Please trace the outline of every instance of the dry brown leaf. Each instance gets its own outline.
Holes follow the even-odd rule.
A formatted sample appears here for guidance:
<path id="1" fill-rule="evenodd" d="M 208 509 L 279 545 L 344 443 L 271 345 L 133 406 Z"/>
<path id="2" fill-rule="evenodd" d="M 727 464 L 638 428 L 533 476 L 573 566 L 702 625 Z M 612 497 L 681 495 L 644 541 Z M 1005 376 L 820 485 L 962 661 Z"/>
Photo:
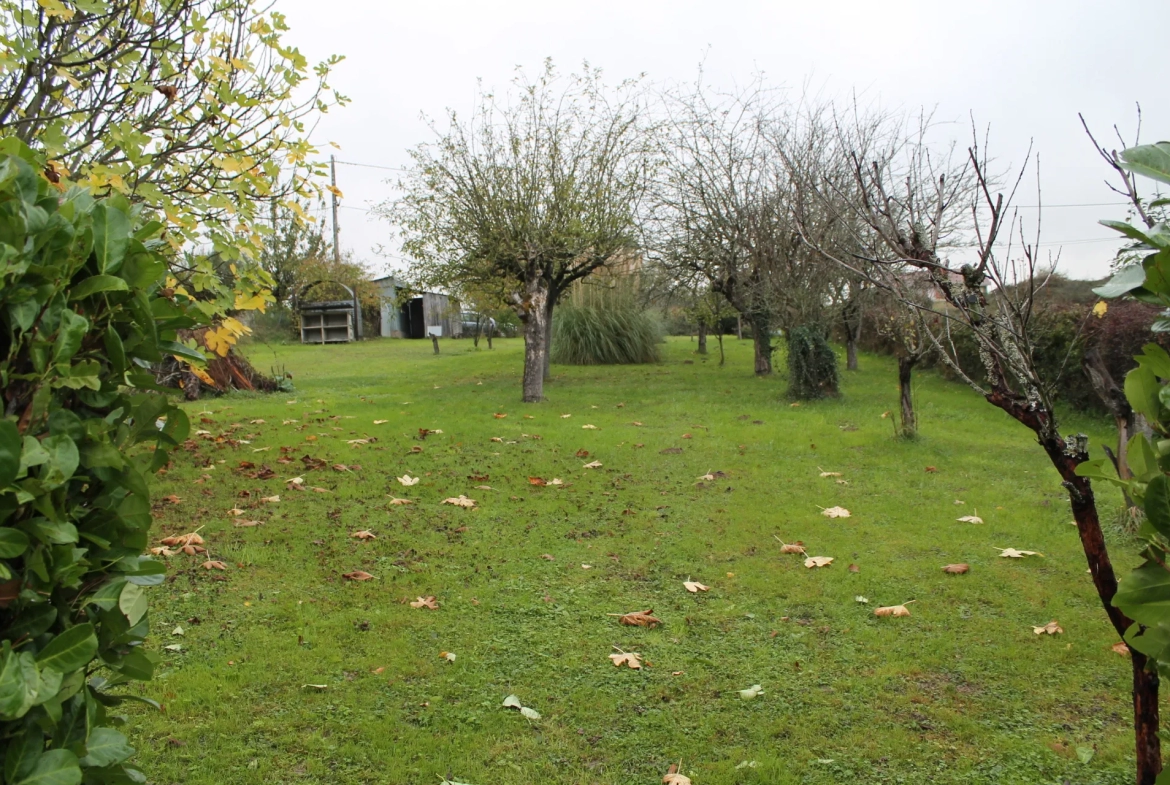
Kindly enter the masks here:
<path id="1" fill-rule="evenodd" d="M 507 413 L 496 413 L 492 415 L 496 419 L 502 419 L 507 417 Z"/>
<path id="2" fill-rule="evenodd" d="M 502 443 L 503 439 L 499 437 L 491 437 L 489 441 L 497 443 Z"/>
<path id="3" fill-rule="evenodd" d="M 592 469 L 600 468 L 604 465 L 598 461 L 593 461 L 583 465 L 583 468 Z"/>
<path id="4" fill-rule="evenodd" d="M 1129 646 L 1124 641 L 1113 644 L 1110 648 L 1114 652 L 1123 656 L 1131 656 L 1131 652 Z"/>
<path id="5" fill-rule="evenodd" d="M 679 773 L 679 766 L 676 764 L 671 764 L 667 772 L 661 781 L 666 785 L 692 785 L 691 779 Z"/>
<path id="6" fill-rule="evenodd" d="M 531 476 L 527 478 L 530 485 L 541 487 L 546 486 L 547 482 L 543 478 Z"/>
<path id="7" fill-rule="evenodd" d="M 253 527 L 262 525 L 264 521 L 256 520 L 241 520 L 233 522 L 233 526 L 239 528 Z"/>
<path id="8" fill-rule="evenodd" d="M 942 569 L 944 573 L 957 575 L 967 573 L 969 570 L 969 565 L 966 563 L 958 563 L 952 564 L 945 565 Z"/>
<path id="9" fill-rule="evenodd" d="M 241 516 L 241 515 L 245 514 L 245 510 L 238 508 L 233 508 L 228 511 L 228 515 L 235 517 Z"/>
<path id="10" fill-rule="evenodd" d="M 545 553 L 546 554 L 541 554 L 540 558 L 541 558 L 548 561 L 553 561 L 556 559 L 553 555 Z"/>
<path id="11" fill-rule="evenodd" d="M 201 546 L 195 545 L 185 545 L 180 548 L 182 553 L 193 556 L 207 553 L 207 549 Z"/>
<path id="12" fill-rule="evenodd" d="M 227 566 L 223 561 L 213 560 L 208 560 L 201 564 L 204 569 L 208 570 L 217 569 L 215 570 L 225 571 Z"/>
<path id="13" fill-rule="evenodd" d="M 267 497 L 263 497 L 259 500 L 264 503 L 277 503 L 281 501 L 279 494 Z"/>
<path id="14" fill-rule="evenodd" d="M 162 546 L 151 548 L 149 552 L 153 555 L 167 557 L 175 555 L 179 551 Z"/>
<path id="15" fill-rule="evenodd" d="M 916 601 L 912 600 L 900 605 L 879 607 L 874 610 L 874 616 L 883 617 L 889 616 L 896 617 L 911 616 L 910 612 L 906 605 Z"/>
<path id="16" fill-rule="evenodd" d="M 416 609 L 423 608 L 435 610 L 439 609 L 439 605 L 434 596 L 420 597 L 409 603 L 411 607 Z"/>
<path id="17" fill-rule="evenodd" d="M 355 581 L 362 581 L 371 580 L 374 576 L 366 572 L 358 570 L 346 573 L 342 573 L 342 577 L 348 580 Z"/>
<path id="18" fill-rule="evenodd" d="M 938 471 L 937 467 L 933 466 L 926 466 L 924 470 L 928 473 L 937 473 Z"/>
<path id="19" fill-rule="evenodd" d="M 633 652 L 624 652 L 619 649 L 617 653 L 609 655 L 608 656 L 616 667 L 620 668 L 624 663 L 631 669 L 642 669 L 641 655 Z"/>
<path id="20" fill-rule="evenodd" d="M 172 505 L 176 505 L 180 504 L 181 500 L 179 496 L 173 495 L 169 495 L 167 496 L 161 497 L 160 501 Z"/>
<path id="21" fill-rule="evenodd" d="M 810 557 L 805 560 L 804 565 L 807 568 L 818 568 L 831 565 L 834 559 L 833 557 L 816 556 L 814 557 Z"/>
<path id="22" fill-rule="evenodd" d="M 448 504 L 465 508 L 472 508 L 476 506 L 476 501 L 461 494 L 460 496 L 447 498 L 440 503 L 444 504 Z"/>
<path id="23" fill-rule="evenodd" d="M 632 612 L 619 615 L 619 621 L 622 625 L 631 626 L 638 626 L 652 628 L 661 624 L 661 620 L 653 616 L 653 608 L 642 611 Z"/>
<path id="24" fill-rule="evenodd" d="M 1055 619 L 1045 625 L 1041 626 L 1034 626 L 1033 631 L 1035 635 L 1049 634 L 1047 635 L 1063 634 L 1064 630 Z"/>
<path id="25" fill-rule="evenodd" d="M 819 467 L 817 468 L 820 469 L 820 478 L 838 477 L 842 477 L 844 475 L 840 472 L 825 471 Z"/>
<path id="26" fill-rule="evenodd" d="M 197 532 L 183 535 L 167 537 L 160 540 L 160 543 L 165 546 L 203 545 L 205 541 Z"/>
<path id="27" fill-rule="evenodd" d="M 860 569 L 858 565 L 851 563 L 847 568 L 849 572 L 854 573 L 859 573 Z"/>
<path id="28" fill-rule="evenodd" d="M 805 547 L 801 541 L 799 541 L 792 543 L 785 543 L 774 535 L 774 538 L 781 543 L 781 554 L 792 554 L 807 555 Z"/>
<path id="29" fill-rule="evenodd" d="M 851 517 L 850 511 L 842 507 L 836 506 L 828 508 L 822 510 L 822 515 L 831 518 L 846 518 Z"/>
<path id="30" fill-rule="evenodd" d="M 682 582 L 688 592 L 693 593 L 704 592 L 709 591 L 709 587 L 701 583 L 689 580 Z"/>
<path id="31" fill-rule="evenodd" d="M 376 539 L 376 535 L 367 530 L 361 530 L 350 534 L 351 538 L 355 538 L 363 541 L 368 540 Z"/>

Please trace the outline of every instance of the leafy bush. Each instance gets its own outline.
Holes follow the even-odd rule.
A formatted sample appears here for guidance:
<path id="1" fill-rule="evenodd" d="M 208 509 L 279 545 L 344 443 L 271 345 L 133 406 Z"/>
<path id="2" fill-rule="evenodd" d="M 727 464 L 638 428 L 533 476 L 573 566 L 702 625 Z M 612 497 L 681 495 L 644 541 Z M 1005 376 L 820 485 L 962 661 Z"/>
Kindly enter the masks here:
<path id="1" fill-rule="evenodd" d="M 798 400 L 808 400 L 836 396 L 838 392 L 838 370 L 836 358 L 823 330 L 814 326 L 792 328 L 786 334 L 788 348 L 789 396 Z"/>
<path id="2" fill-rule="evenodd" d="M 649 313 L 631 304 L 614 303 L 600 306 L 565 304 L 554 311 L 553 340 L 551 350 L 551 361 L 559 364 L 582 365 L 655 363 L 660 359 L 659 346 L 661 335 L 658 324 Z"/>
<path id="3" fill-rule="evenodd" d="M 167 449 L 187 437 L 186 416 L 155 388 L 149 366 L 170 353 L 201 361 L 202 356 L 174 341 L 175 330 L 196 325 L 186 313 L 187 299 L 167 287 L 161 223 L 149 221 L 119 193 L 96 200 L 84 189 L 52 185 L 39 173 L 44 164 L 15 139 L 0 139 L 0 377 L 5 406 L 0 426 L 0 718 L 4 783 L 53 784 L 145 782 L 145 777 L 126 763 L 134 752 L 109 709 L 132 697 L 110 691 L 130 681 L 150 679 L 155 659 L 141 646 L 149 628 L 145 587 L 163 582 L 165 566 L 143 554 L 152 518 L 147 477 L 167 463 Z"/>

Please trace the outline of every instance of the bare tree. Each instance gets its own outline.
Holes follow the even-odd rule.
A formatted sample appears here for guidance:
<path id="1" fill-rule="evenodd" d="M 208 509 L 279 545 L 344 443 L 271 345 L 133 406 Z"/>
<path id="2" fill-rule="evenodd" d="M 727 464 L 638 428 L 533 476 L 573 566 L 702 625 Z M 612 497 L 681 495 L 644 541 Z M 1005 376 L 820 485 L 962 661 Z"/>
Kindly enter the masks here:
<path id="1" fill-rule="evenodd" d="M 469 122 L 450 112 L 449 126 L 434 143 L 421 145 L 411 153 L 415 163 L 401 184 L 406 196 L 379 209 L 401 229 L 404 249 L 417 260 L 413 271 L 416 279 L 440 286 L 505 284 L 510 300 L 525 328 L 524 402 L 540 402 L 548 369 L 553 307 L 572 283 L 613 262 L 627 260 L 637 247 L 636 216 L 645 187 L 649 163 L 644 107 L 639 84 L 626 81 L 613 91 L 605 86 L 599 72 L 586 66 L 582 74 L 560 78 L 549 61 L 535 82 L 517 76 L 512 102 L 503 101 L 483 93 Z"/>
<path id="2" fill-rule="evenodd" d="M 841 125 L 836 150 L 850 166 L 856 196 L 847 200 L 829 183 L 805 183 L 825 203 L 842 204 L 872 232 L 874 255 L 867 259 L 835 257 L 839 264 L 890 292 L 908 307 L 920 307 L 908 289 L 907 272 L 923 276 L 942 294 L 947 307 L 940 315 L 940 328 L 925 333 L 942 360 L 978 394 L 1032 431 L 1066 488 L 1090 573 L 1106 614 L 1117 633 L 1123 637 L 1134 622 L 1112 603 L 1118 584 L 1103 535 L 1090 480 L 1076 471 L 1088 458 L 1086 435 L 1061 433 L 1054 410 L 1052 380 L 1044 378 L 1035 363 L 1032 325 L 1035 296 L 1052 269 L 1037 258 L 1037 239 L 1027 240 L 1009 206 L 1025 172 L 1001 188 L 991 174 L 985 146 L 976 139 L 961 157 L 930 150 L 922 133 L 902 135 L 897 128 L 877 144 L 865 148 L 847 126 Z M 1152 785 L 1162 768 L 1158 732 L 1158 675 L 1147 656 L 1131 648 L 1138 785 Z M 969 330 L 979 349 L 980 369 L 963 368 L 950 336 L 953 329 Z M 966 222 L 971 240 L 966 263 L 950 262 L 946 239 Z"/>

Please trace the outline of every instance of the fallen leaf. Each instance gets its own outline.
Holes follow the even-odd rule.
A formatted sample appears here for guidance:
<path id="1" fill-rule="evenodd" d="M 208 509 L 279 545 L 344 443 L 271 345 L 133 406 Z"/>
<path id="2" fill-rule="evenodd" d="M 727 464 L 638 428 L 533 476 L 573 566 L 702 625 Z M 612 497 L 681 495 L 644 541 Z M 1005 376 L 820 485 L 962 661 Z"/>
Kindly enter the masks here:
<path id="1" fill-rule="evenodd" d="M 762 685 L 755 684 L 748 688 L 737 691 L 742 700 L 751 700 L 763 693 Z"/>
<path id="2" fill-rule="evenodd" d="M 167 496 L 161 497 L 160 501 L 172 505 L 176 505 L 180 504 L 181 500 L 179 496 L 173 495 L 169 495 Z"/>
<path id="3" fill-rule="evenodd" d="M 862 604 L 869 604 L 869 599 L 861 595 L 858 595 L 854 597 L 855 602 Z"/>
<path id="4" fill-rule="evenodd" d="M 502 443 L 503 439 L 499 437 L 491 437 L 490 440 L 491 442 Z"/>
<path id="5" fill-rule="evenodd" d="M 1131 656 L 1131 652 L 1129 646 L 1124 641 L 1113 644 L 1110 648 L 1114 652 L 1123 656 Z"/>
<path id="6" fill-rule="evenodd" d="M 542 477 L 528 477 L 528 481 L 531 485 L 541 487 L 545 486 L 548 484 Z"/>
<path id="7" fill-rule="evenodd" d="M 618 653 L 607 655 L 616 667 L 620 668 L 623 664 L 627 665 L 630 669 L 642 669 L 641 655 L 633 652 L 624 652 L 619 649 Z"/>
<path id="8" fill-rule="evenodd" d="M 502 419 L 507 417 L 507 413 L 496 413 L 492 415 L 496 419 Z"/>
<path id="9" fill-rule="evenodd" d="M 1002 549 L 997 547 L 996 549 L 1001 551 L 1000 556 L 1004 558 L 1022 558 L 1026 556 L 1039 556 L 1043 557 L 1043 554 L 1038 552 L 1026 550 L 1019 550 L 1012 548 L 1004 548 Z"/>
<path id="10" fill-rule="evenodd" d="M 169 546 L 202 545 L 205 541 L 198 533 L 191 533 L 185 535 L 173 536 L 164 538 L 160 541 L 163 546 Z"/>
<path id="11" fill-rule="evenodd" d="M 582 426 L 582 429 L 591 430 L 598 430 L 600 429 L 596 426 L 591 424 L 587 424 Z"/>
<path id="12" fill-rule="evenodd" d="M 571 417 L 572 416 L 570 413 L 566 413 L 559 416 L 563 419 L 566 419 Z"/>
<path id="13" fill-rule="evenodd" d="M 684 587 L 688 592 L 693 593 L 704 592 L 709 591 L 709 587 L 701 583 L 694 581 L 688 580 L 683 582 Z"/>
<path id="14" fill-rule="evenodd" d="M 884 419 L 888 418 L 891 414 L 891 411 L 887 410 L 881 414 L 881 418 Z"/>
<path id="15" fill-rule="evenodd" d="M 489 491 L 494 489 L 490 486 L 486 485 L 479 485 L 474 487 L 479 490 L 487 490 Z"/>
<path id="16" fill-rule="evenodd" d="M 263 419 L 254 419 L 250 421 L 250 424 L 256 425 L 259 424 L 265 424 L 265 420 Z"/>
<path id="17" fill-rule="evenodd" d="M 207 570 L 211 570 L 214 569 L 222 571 L 226 570 L 227 565 L 224 562 L 215 560 L 208 560 L 201 564 L 201 567 Z"/>
<path id="18" fill-rule="evenodd" d="M 934 466 L 928 466 L 924 468 L 927 473 L 937 473 L 938 469 Z"/>
<path id="19" fill-rule="evenodd" d="M 233 522 L 233 526 L 239 528 L 253 527 L 262 525 L 264 521 L 256 520 L 240 520 Z"/>
<path id="20" fill-rule="evenodd" d="M 604 465 L 598 461 L 594 461 L 583 465 L 583 468 L 592 469 L 600 468 Z"/>
<path id="21" fill-rule="evenodd" d="M 517 696 L 513 694 L 506 697 L 502 704 L 503 707 L 521 709 L 522 705 Z"/>
<path id="22" fill-rule="evenodd" d="M 1037 635 L 1046 634 L 1050 635 L 1063 634 L 1064 630 L 1055 619 L 1045 625 L 1041 626 L 1033 626 L 1033 632 Z"/>
<path id="23" fill-rule="evenodd" d="M 805 560 L 804 565 L 807 568 L 818 568 L 828 566 L 834 561 L 833 557 L 816 556 L 814 557 L 810 557 Z"/>
<path id="24" fill-rule="evenodd" d="M 441 651 L 439 656 L 449 662 L 456 662 L 456 656 L 453 652 Z"/>
<path id="25" fill-rule="evenodd" d="M 348 580 L 357 581 L 364 581 L 373 579 L 374 576 L 366 572 L 358 570 L 346 573 L 342 573 L 342 577 Z"/>
<path id="26" fill-rule="evenodd" d="M 896 617 L 911 616 L 910 612 L 906 606 L 916 600 L 912 600 L 900 605 L 879 607 L 874 610 L 874 615 L 880 617 L 892 616 Z"/>
<path id="27" fill-rule="evenodd" d="M 301 689 L 312 689 L 320 691 L 324 691 L 328 688 L 328 684 L 303 684 Z"/>
<path id="28" fill-rule="evenodd" d="M 963 516 L 956 519 L 959 522 L 963 522 L 976 524 L 980 524 L 984 523 L 983 519 L 975 515 L 970 515 L 966 516 Z"/>
<path id="29" fill-rule="evenodd" d="M 653 608 L 643 611 L 632 612 L 619 615 L 619 621 L 622 625 L 631 626 L 638 626 L 652 628 L 663 623 L 662 621 L 652 615 Z"/>
<path id="30" fill-rule="evenodd" d="M 781 554 L 794 554 L 807 555 L 806 550 L 802 542 L 789 543 L 785 543 L 774 535 L 774 538 L 781 543 Z"/>
<path id="31" fill-rule="evenodd" d="M 661 781 L 666 785 L 692 785 L 691 779 L 678 772 L 679 766 L 675 764 L 671 764 L 667 772 Z"/>
<path id="32" fill-rule="evenodd" d="M 686 433 L 681 436 L 682 439 L 691 439 L 692 435 L 688 433 Z"/>
<path id="33" fill-rule="evenodd" d="M 942 569 L 944 573 L 957 575 L 967 573 L 969 570 L 969 565 L 965 563 L 958 563 L 952 564 L 945 565 Z"/>
<path id="34" fill-rule="evenodd" d="M 548 481 L 548 485 L 553 486 L 560 486 L 564 484 L 560 478 L 553 478 L 552 480 Z"/>
<path id="35" fill-rule="evenodd" d="M 373 423 L 375 425 L 380 425 L 389 422 L 389 420 L 387 419 L 383 419 L 379 420 L 374 420 Z"/>
<path id="36" fill-rule="evenodd" d="M 426 597 L 419 597 L 414 601 L 410 602 L 410 606 L 413 608 L 423 608 L 435 610 L 439 609 L 439 605 L 434 596 L 428 596 Z"/>
<path id="37" fill-rule="evenodd" d="M 530 720 L 537 720 L 541 719 L 541 715 L 536 711 L 528 707 L 521 707 L 519 711 L 521 715 Z"/>
<path id="38" fill-rule="evenodd" d="M 820 470 L 820 478 L 838 477 L 842 477 L 844 475 L 840 472 L 836 472 L 826 471 L 818 467 Z"/>
<path id="39" fill-rule="evenodd" d="M 444 504 L 448 504 L 465 508 L 472 508 L 476 506 L 476 501 L 461 494 L 460 496 L 447 498 L 440 503 Z"/>
<path id="40" fill-rule="evenodd" d="M 390 498 L 389 504 L 394 505 L 406 505 L 413 504 L 413 500 L 405 499 L 401 498 L 391 497 Z"/>
<path id="41" fill-rule="evenodd" d="M 174 652 L 181 652 L 182 648 L 181 644 L 172 644 L 162 647 L 166 650 Z"/>
<path id="42" fill-rule="evenodd" d="M 259 500 L 264 503 L 277 503 L 281 501 L 279 494 L 267 497 L 263 497 Z"/>
<path id="43" fill-rule="evenodd" d="M 167 557 L 173 556 L 179 551 L 163 546 L 151 548 L 149 551 L 152 555 Z"/>
<path id="44" fill-rule="evenodd" d="M 545 553 L 547 554 L 541 554 L 540 558 L 541 558 L 548 561 L 554 561 L 555 559 L 554 555 L 549 554 Z"/>
<path id="45" fill-rule="evenodd" d="M 844 508 L 837 506 L 827 508 L 822 510 L 822 515 L 831 518 L 846 518 L 851 517 L 850 511 Z"/>
<path id="46" fill-rule="evenodd" d="M 860 569 L 858 565 L 851 563 L 847 568 L 849 572 L 854 573 L 859 573 Z"/>
<path id="47" fill-rule="evenodd" d="M 404 474 L 403 476 L 396 478 L 399 483 L 405 486 L 411 486 L 415 485 L 420 481 L 420 477 L 412 477 L 408 474 Z"/>
<path id="48" fill-rule="evenodd" d="M 361 530 L 350 534 L 351 538 L 355 538 L 363 541 L 375 539 L 376 535 L 367 530 Z"/>

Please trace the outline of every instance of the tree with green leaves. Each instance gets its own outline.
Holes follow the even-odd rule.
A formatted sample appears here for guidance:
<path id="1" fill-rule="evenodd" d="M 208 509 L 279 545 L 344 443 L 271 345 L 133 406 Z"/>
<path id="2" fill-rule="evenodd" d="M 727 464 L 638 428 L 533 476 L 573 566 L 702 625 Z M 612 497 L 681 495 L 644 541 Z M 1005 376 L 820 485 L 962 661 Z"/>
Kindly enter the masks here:
<path id="1" fill-rule="evenodd" d="M 135 752 L 109 709 L 131 699 L 158 705 L 124 690 L 129 682 L 150 679 L 157 659 L 142 645 L 150 629 L 146 588 L 163 582 L 166 566 L 144 554 L 152 521 L 148 478 L 167 463 L 169 450 L 187 438 L 187 416 L 156 386 L 149 368 L 167 355 L 201 363 L 202 354 L 176 341 L 177 330 L 203 325 L 195 300 L 166 286 L 170 251 L 161 225 L 119 191 L 97 199 L 78 185 L 61 192 L 43 175 L 47 161 L 10 136 L 0 140 L 0 384 L 4 407 L 0 425 L 0 749 L 5 784 L 145 783 L 145 776 L 128 762 Z"/>
<path id="2" fill-rule="evenodd" d="M 509 96 L 481 95 L 470 120 L 450 111 L 448 128 L 433 142 L 412 150 L 413 165 L 401 184 L 405 195 L 379 209 L 401 232 L 404 250 L 414 259 L 410 276 L 422 284 L 454 291 L 461 287 L 502 285 L 525 330 L 524 402 L 542 401 L 549 362 L 553 308 L 572 283 L 612 264 L 626 262 L 638 249 L 636 218 L 647 181 L 650 162 L 644 103 L 638 82 L 624 82 L 612 90 L 603 81 L 600 72 L 585 65 L 581 73 L 562 78 L 549 61 L 535 81 L 519 75 Z"/>
<path id="3" fill-rule="evenodd" d="M 340 58 L 334 57 L 314 66 L 283 38 L 288 29 L 284 16 L 263 0 L 0 0 L 0 134 L 15 136 L 46 156 L 45 174 L 63 190 L 69 182 L 88 187 L 93 194 L 121 193 L 135 203 L 147 204 L 166 229 L 165 238 L 175 250 L 194 244 L 210 248 L 186 266 L 177 256 L 172 273 L 201 293 L 201 309 L 220 313 L 250 303 L 270 282 L 254 261 L 260 253 L 270 199 L 277 198 L 291 210 L 300 210 L 299 201 L 320 190 L 313 179 L 323 171 L 309 160 L 314 151 L 307 138 L 313 116 L 347 100 L 329 88 L 327 78 Z M 211 268 L 215 258 L 236 264 L 229 286 Z"/>

